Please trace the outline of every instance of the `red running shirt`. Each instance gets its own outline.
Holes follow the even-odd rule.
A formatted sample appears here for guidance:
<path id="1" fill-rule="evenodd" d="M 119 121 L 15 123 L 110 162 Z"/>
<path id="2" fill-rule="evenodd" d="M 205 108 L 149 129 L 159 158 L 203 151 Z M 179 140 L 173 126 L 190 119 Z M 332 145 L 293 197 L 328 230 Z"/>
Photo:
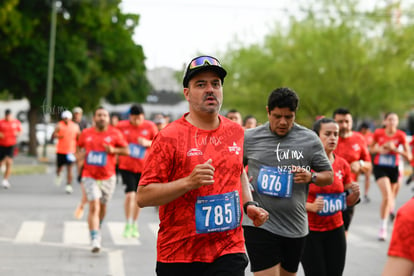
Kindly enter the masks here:
<path id="1" fill-rule="evenodd" d="M 410 163 L 410 164 L 414 169 L 414 135 L 409 145 L 411 146 L 411 150 L 413 158 L 412 159 Z"/>
<path id="2" fill-rule="evenodd" d="M 198 129 L 186 121 L 185 116 L 171 123 L 165 128 L 161 130 L 154 140 L 147 157 L 139 186 L 152 184 L 159 185 L 186 177 L 190 174 L 196 165 L 205 163 L 208 159 L 212 159 L 212 165 L 215 169 L 214 177 L 215 183 L 189 192 L 165 205 L 160 206 L 159 211 L 160 224 L 157 243 L 157 261 L 167 263 L 182 262 L 186 263 L 195 262 L 211 262 L 223 255 L 233 253 L 245 253 L 243 232 L 240 221 L 235 228 L 230 230 L 206 233 L 198 233 L 195 225 L 200 225 L 200 221 L 196 222 L 196 207 L 201 197 L 222 195 L 227 193 L 238 194 L 240 198 L 239 205 L 234 207 L 241 218 L 242 202 L 242 192 L 240 178 L 243 168 L 242 160 L 243 156 L 244 131 L 241 126 L 219 115 L 221 123 L 217 129 L 209 131 Z M 226 214 L 225 210 L 222 214 Z"/>
<path id="3" fill-rule="evenodd" d="M 346 138 L 340 137 L 339 138 L 337 147 L 334 152 L 337 156 L 338 155 L 343 158 L 350 164 L 355 161 L 362 160 L 366 162 L 371 162 L 371 159 L 365 139 L 360 133 L 356 132 L 352 132 L 351 136 Z M 351 173 L 353 181 L 356 181 L 356 174 Z"/>
<path id="4" fill-rule="evenodd" d="M 401 145 L 407 144 L 406 143 L 406 135 L 403 131 L 399 130 L 397 130 L 395 134 L 391 136 L 388 136 L 383 128 L 380 128 L 375 130 L 374 135 L 374 141 L 380 146 L 390 141 L 394 143 L 395 147 L 397 148 Z M 399 157 L 398 153 L 393 153 L 391 152 L 387 155 L 395 157 L 394 158 L 394 162 L 393 167 L 397 167 L 399 164 Z M 374 164 L 376 165 L 380 165 L 380 154 L 376 154 L 374 160 Z"/>
<path id="5" fill-rule="evenodd" d="M 0 132 L 3 133 L 4 138 L 0 138 L 0 146 L 4 147 L 8 147 L 16 145 L 17 141 L 17 133 L 18 133 L 22 130 L 20 121 L 16 119 L 8 120 L 3 119 L 1 120 L 0 121 Z"/>
<path id="6" fill-rule="evenodd" d="M 115 174 L 116 155 L 106 153 L 104 145 L 109 145 L 113 147 L 124 147 L 128 146 L 127 142 L 120 131 L 113 127 L 109 126 L 107 131 L 99 132 L 93 127 L 89 128 L 83 130 L 78 140 L 78 146 L 85 149 L 85 153 L 86 151 L 84 166 L 82 173 L 82 177 L 90 177 L 99 180 L 103 180 L 108 179 Z"/>
<path id="7" fill-rule="evenodd" d="M 352 182 L 351 175 L 351 171 L 350 166 L 346 160 L 336 155 L 332 166 L 334 174 L 334 179 L 333 184 L 322 187 L 316 185 L 312 183 L 309 186 L 309 192 L 307 202 L 314 203 L 317 194 L 335 194 L 344 192 L 344 186 Z M 332 215 L 328 216 L 322 216 L 316 213 L 312 212 L 308 212 L 309 227 L 311 231 L 316 231 L 320 232 L 325 231 L 329 231 L 337 228 L 343 225 L 342 212 L 339 211 Z"/>
<path id="8" fill-rule="evenodd" d="M 119 155 L 119 163 L 118 165 L 120 169 L 130 171 L 136 173 L 141 173 L 143 169 L 144 162 L 144 158 L 148 149 L 138 144 L 138 138 L 142 137 L 148 140 L 153 140 L 158 132 L 156 125 L 152 121 L 144 120 L 140 125 L 136 126 L 132 125 L 129 120 L 124 120 L 119 122 L 116 126 L 123 134 L 128 143 L 130 150 L 130 156 Z"/>
<path id="9" fill-rule="evenodd" d="M 414 226 L 414 198 L 412 198 L 407 202 L 398 210 L 392 234 L 392 236 L 388 252 L 388 256 L 392 256 L 405 258 L 414 262 L 414 236 L 413 232 Z"/>

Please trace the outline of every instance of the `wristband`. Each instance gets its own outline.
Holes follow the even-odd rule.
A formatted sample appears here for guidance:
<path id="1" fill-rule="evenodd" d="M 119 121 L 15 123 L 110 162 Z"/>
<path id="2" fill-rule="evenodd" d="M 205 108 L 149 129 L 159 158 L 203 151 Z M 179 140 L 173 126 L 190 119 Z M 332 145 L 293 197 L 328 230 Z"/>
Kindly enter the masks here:
<path id="1" fill-rule="evenodd" d="M 365 163 L 363 160 L 359 160 L 360 167 L 363 167 Z"/>
<path id="2" fill-rule="evenodd" d="M 351 194 L 352 194 L 352 189 L 350 188 L 345 191 L 345 195 L 347 196 Z"/>
<path id="3" fill-rule="evenodd" d="M 253 205 L 257 207 L 259 207 L 259 203 L 255 201 L 246 201 L 248 202 L 244 203 L 243 208 L 245 214 L 247 214 L 247 208 L 249 205 Z"/>

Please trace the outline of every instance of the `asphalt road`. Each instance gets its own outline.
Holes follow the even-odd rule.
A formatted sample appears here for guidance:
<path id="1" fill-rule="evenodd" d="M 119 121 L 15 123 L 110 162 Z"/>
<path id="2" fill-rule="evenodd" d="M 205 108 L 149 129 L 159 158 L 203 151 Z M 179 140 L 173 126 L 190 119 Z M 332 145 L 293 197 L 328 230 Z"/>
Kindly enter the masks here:
<path id="1" fill-rule="evenodd" d="M 64 194 L 64 186 L 58 187 L 54 184 L 53 164 L 45 173 L 12 176 L 10 180 L 12 187 L 8 190 L 0 189 L 0 275 L 32 276 L 61 275 L 111 275 L 115 276 L 134 275 L 155 275 L 154 271 L 156 256 L 156 235 L 158 220 L 155 208 L 143 208 L 139 221 L 140 239 L 123 239 L 122 234 L 124 223 L 123 202 L 124 194 L 122 186 L 118 184 L 113 198 L 108 207 L 107 218 L 102 227 L 103 241 L 103 250 L 98 254 L 91 254 L 86 219 L 74 220 L 73 212 L 80 198 L 79 185 L 75 184 L 74 193 L 70 195 Z M 369 204 L 363 203 L 356 207 L 355 216 L 350 228 L 348 239 L 347 261 L 344 276 L 360 275 L 371 276 L 381 275 L 389 242 L 378 242 L 377 237 L 379 222 L 379 213 L 380 195 L 377 186 L 373 182 L 370 195 L 372 200 Z M 397 208 L 413 196 L 411 188 L 403 184 L 397 200 Z M 246 275 L 252 275 L 247 268 Z M 303 275 L 301 268 L 298 275 Z"/>

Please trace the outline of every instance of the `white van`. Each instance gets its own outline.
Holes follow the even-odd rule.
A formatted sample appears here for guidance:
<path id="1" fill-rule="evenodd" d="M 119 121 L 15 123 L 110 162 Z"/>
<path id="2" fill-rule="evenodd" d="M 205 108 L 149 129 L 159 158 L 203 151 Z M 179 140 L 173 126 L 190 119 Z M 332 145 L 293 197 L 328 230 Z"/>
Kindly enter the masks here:
<path id="1" fill-rule="evenodd" d="M 20 121 L 22 126 L 22 132 L 17 141 L 18 146 L 22 151 L 29 143 L 29 128 L 28 113 L 30 106 L 29 102 L 26 98 L 19 100 L 10 100 L 0 101 L 0 117 L 2 120 L 5 116 L 5 111 L 10 108 L 12 116 Z M 43 145 L 45 141 L 45 128 L 44 124 L 36 124 L 36 136 L 38 144 Z M 47 128 L 46 137 L 48 137 L 48 142 L 54 130 L 54 124 L 49 124 Z"/>

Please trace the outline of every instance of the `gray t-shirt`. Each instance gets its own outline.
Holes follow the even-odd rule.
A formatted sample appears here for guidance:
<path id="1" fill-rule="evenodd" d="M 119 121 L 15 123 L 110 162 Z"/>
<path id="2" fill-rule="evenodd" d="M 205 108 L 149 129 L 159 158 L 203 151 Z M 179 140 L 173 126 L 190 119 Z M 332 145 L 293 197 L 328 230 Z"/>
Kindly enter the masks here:
<path id="1" fill-rule="evenodd" d="M 333 170 L 320 140 L 314 132 L 302 126 L 295 123 L 289 133 L 285 136 L 281 137 L 270 131 L 269 121 L 261 126 L 251 129 L 245 131 L 244 154 L 244 160 L 247 161 L 248 169 L 248 175 L 253 177 L 251 183 L 254 189 L 252 194 L 255 201 L 259 202 L 260 206 L 269 212 L 270 217 L 268 221 L 260 227 L 275 234 L 286 237 L 292 238 L 305 237 L 308 233 L 308 224 L 306 206 L 309 184 L 297 184 L 293 183 L 293 176 L 291 172 L 292 165 L 316 171 L 326 171 Z M 252 221 L 244 216 L 243 225 L 248 226 L 253 226 Z M 291 182 L 291 186 L 287 185 Z"/>

